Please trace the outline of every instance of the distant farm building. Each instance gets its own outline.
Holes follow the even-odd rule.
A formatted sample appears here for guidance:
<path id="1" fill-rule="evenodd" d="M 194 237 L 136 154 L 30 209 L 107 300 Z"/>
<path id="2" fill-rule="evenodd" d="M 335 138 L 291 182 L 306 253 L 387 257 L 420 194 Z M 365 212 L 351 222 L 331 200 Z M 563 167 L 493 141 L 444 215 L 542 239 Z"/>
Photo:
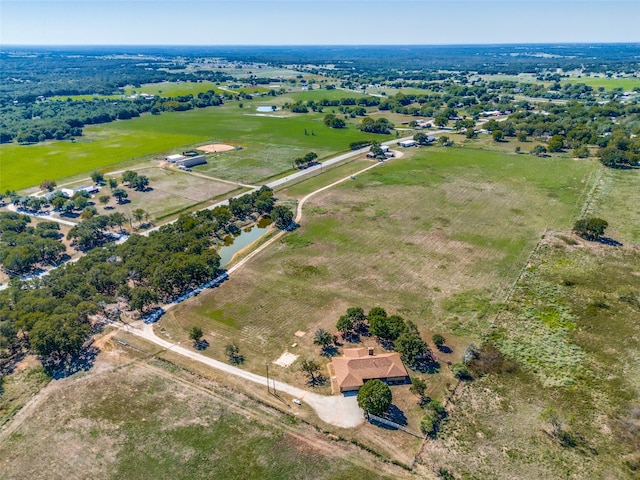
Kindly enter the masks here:
<path id="1" fill-rule="evenodd" d="M 86 192 L 90 194 L 94 194 L 99 192 L 99 187 L 94 185 L 88 186 L 82 186 L 71 189 L 69 188 L 61 188 L 60 190 L 65 196 L 69 198 L 73 197 L 76 193 L 81 192 Z"/>
<path id="2" fill-rule="evenodd" d="M 390 353 L 374 354 L 373 348 L 354 348 L 344 349 L 344 357 L 334 357 L 330 366 L 333 371 L 332 376 L 332 387 L 335 392 L 357 391 L 367 380 L 378 379 L 391 383 L 404 383 L 408 381 L 408 374 L 398 353 Z"/>
<path id="3" fill-rule="evenodd" d="M 179 160 L 175 162 L 178 166 L 183 166 L 188 168 L 199 165 L 207 164 L 206 157 L 203 155 L 199 155 L 197 156 L 189 157 Z"/>
<path id="4" fill-rule="evenodd" d="M 398 144 L 400 147 L 407 148 L 416 146 L 416 144 L 417 144 L 415 140 L 410 139 L 408 140 L 403 140 L 398 142 Z"/>
<path id="5" fill-rule="evenodd" d="M 188 168 L 199 165 L 207 164 L 206 158 L 204 155 L 188 156 L 180 155 L 176 154 L 165 157 L 167 161 L 183 167 Z"/>

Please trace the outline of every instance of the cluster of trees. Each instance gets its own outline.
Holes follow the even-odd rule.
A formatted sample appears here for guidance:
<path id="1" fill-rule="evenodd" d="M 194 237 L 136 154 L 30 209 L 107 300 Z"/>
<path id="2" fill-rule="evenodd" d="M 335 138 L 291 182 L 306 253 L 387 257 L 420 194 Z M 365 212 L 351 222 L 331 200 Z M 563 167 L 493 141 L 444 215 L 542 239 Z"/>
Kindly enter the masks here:
<path id="1" fill-rule="evenodd" d="M 527 141 L 530 137 L 545 142 L 544 151 L 539 148 L 531 153 L 539 155 L 548 152 L 560 152 L 571 148 L 575 156 L 584 158 L 590 155 L 589 147 L 598 148 L 597 155 L 604 165 L 613 168 L 629 168 L 638 164 L 640 160 L 640 139 L 636 136 L 639 131 L 633 120 L 640 112 L 640 106 L 632 104 L 623 104 L 619 102 L 608 102 L 602 105 L 595 103 L 571 101 L 563 105 L 550 103 L 541 105 L 537 111 L 527 110 L 519 111 L 509 116 L 508 120 L 501 122 L 491 120 L 483 125 L 489 131 L 501 130 L 505 137 L 516 137 L 521 141 Z"/>
<path id="2" fill-rule="evenodd" d="M 315 152 L 309 152 L 302 157 L 296 158 L 293 162 L 293 167 L 300 169 L 308 168 L 309 166 L 313 165 L 315 161 L 318 157 Z"/>
<path id="3" fill-rule="evenodd" d="M 134 171 L 128 170 L 123 173 L 122 178 L 122 182 L 128 184 L 132 188 L 139 191 L 145 191 L 149 184 L 149 178 L 144 175 L 140 175 Z M 113 194 L 120 201 L 121 199 L 117 196 L 114 189 Z"/>
<path id="4" fill-rule="evenodd" d="M 388 348 L 392 348 L 400 354 L 404 362 L 412 369 L 422 371 L 433 369 L 436 365 L 435 359 L 432 352 L 420 335 L 417 327 L 413 322 L 407 321 L 397 315 L 389 315 L 382 307 L 374 307 L 366 315 L 361 307 L 353 307 L 348 309 L 346 313 L 340 317 L 336 324 L 336 328 L 348 342 L 358 341 L 360 335 L 367 333 L 373 335 Z"/>
<path id="5" fill-rule="evenodd" d="M 263 185 L 259 190 L 242 196 L 237 198 L 231 198 L 229 201 L 229 209 L 231 214 L 238 219 L 242 219 L 251 214 L 256 213 L 260 215 L 267 215 L 271 213 L 274 208 L 275 202 L 272 189 Z"/>
<path id="6" fill-rule="evenodd" d="M 0 263 L 10 276 L 23 275 L 32 271 L 37 268 L 60 263 L 66 254 L 66 247 L 58 240 L 61 236 L 59 225 L 54 222 L 38 222 L 34 227 L 29 225 L 32 220 L 26 215 L 10 212 L 0 212 Z"/>
<path id="7" fill-rule="evenodd" d="M 324 123 L 327 127 L 332 128 L 338 129 L 345 128 L 346 124 L 344 120 L 338 117 L 334 114 L 329 114 L 324 117 Z"/>
<path id="8" fill-rule="evenodd" d="M 133 235 L 123 244 L 106 243 L 100 248 L 93 248 L 77 262 L 67 264 L 51 271 L 49 275 L 27 282 L 12 282 L 10 287 L 0 292 L 0 345 L 6 353 L 30 348 L 43 357 L 44 365 L 58 365 L 79 354 L 91 334 L 94 316 L 115 320 L 119 318 L 119 306 L 125 303 L 130 309 L 145 313 L 159 302 L 168 302 L 205 283 L 217 275 L 220 260 L 215 247 L 225 235 L 238 229 L 230 207 L 220 206 L 214 209 L 181 216 L 175 223 L 164 226 L 147 236 Z M 60 252 L 58 225 L 43 222 L 34 228 L 29 226 L 30 218 L 24 215 L 7 212 L 0 215 L 0 251 L 5 252 L 8 245 L 20 249 L 23 243 L 38 248 L 38 255 L 50 261 Z M 86 242 L 86 246 L 96 246 L 101 236 L 109 236 L 109 227 L 121 225 L 127 218 L 119 212 L 107 216 L 97 216 L 74 227 L 70 235 L 78 242 Z M 264 186 L 260 193 L 256 192 L 249 197 L 256 198 L 273 193 Z M 40 239 L 55 242 L 56 246 L 48 249 L 48 243 L 39 244 Z M 234 351 L 234 362 L 241 358 L 238 351 Z"/>
<path id="9" fill-rule="evenodd" d="M 389 134 L 394 129 L 394 125 L 390 121 L 383 117 L 379 118 L 375 120 L 369 117 L 364 117 L 359 127 L 360 130 L 367 133 L 384 134 Z"/>

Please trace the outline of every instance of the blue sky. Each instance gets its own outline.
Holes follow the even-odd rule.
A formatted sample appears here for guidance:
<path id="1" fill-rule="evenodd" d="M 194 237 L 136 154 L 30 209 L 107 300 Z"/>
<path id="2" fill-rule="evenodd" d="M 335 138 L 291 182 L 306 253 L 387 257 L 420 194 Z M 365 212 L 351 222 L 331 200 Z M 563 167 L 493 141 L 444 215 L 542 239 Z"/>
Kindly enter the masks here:
<path id="1" fill-rule="evenodd" d="M 640 0 L 604 0 L 594 1 L 572 0 L 539 1 L 535 0 L 398 0 L 351 0 L 333 1 L 311 0 L 196 1 L 190 0 L 38 0 L 0 0 L 0 45 L 221 45 L 434 44 L 603 42 L 640 42 Z"/>

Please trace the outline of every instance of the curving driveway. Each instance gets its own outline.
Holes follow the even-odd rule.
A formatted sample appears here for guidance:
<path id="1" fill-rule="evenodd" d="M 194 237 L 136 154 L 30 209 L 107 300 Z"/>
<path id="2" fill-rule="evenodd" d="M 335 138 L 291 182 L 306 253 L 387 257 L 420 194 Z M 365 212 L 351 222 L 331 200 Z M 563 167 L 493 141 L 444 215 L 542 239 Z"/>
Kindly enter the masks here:
<path id="1" fill-rule="evenodd" d="M 277 391 L 286 393 L 298 399 L 312 407 L 321 420 L 329 424 L 343 428 L 354 428 L 364 421 L 363 411 L 357 406 L 357 396 L 326 396 L 317 394 L 270 378 L 270 384 L 275 386 Z M 205 356 L 193 350 L 184 347 L 179 344 L 170 342 L 159 337 L 155 333 L 152 326 L 141 322 L 135 322 L 127 332 L 149 341 L 166 349 L 202 363 L 219 370 L 260 385 L 266 385 L 267 378 L 262 376 Z"/>

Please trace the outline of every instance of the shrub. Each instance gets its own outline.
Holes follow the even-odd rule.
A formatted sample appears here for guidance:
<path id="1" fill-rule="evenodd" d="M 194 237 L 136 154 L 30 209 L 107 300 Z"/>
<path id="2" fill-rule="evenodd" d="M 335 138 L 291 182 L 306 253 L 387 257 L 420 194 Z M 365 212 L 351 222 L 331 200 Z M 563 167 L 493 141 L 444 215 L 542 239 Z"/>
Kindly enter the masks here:
<path id="1" fill-rule="evenodd" d="M 468 381 L 473 379 L 471 373 L 466 365 L 462 363 L 457 363 L 452 365 L 451 370 L 455 377 L 463 381 Z"/>

